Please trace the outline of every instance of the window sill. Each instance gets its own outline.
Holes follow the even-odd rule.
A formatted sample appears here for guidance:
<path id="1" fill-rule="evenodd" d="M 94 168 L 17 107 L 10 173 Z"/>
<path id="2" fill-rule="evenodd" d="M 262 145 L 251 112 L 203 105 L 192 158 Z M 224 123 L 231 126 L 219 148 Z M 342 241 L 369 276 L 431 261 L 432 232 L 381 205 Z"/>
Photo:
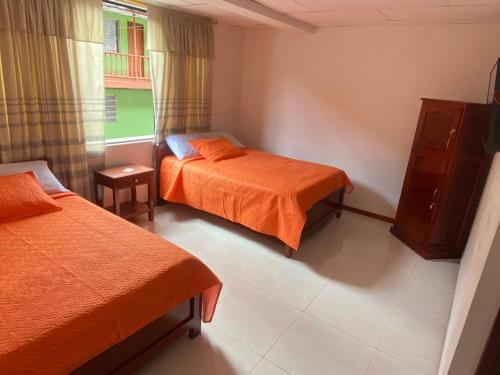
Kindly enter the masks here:
<path id="1" fill-rule="evenodd" d="M 129 137 L 125 138 L 121 138 L 109 139 L 105 141 L 105 145 L 107 146 L 111 146 L 127 144 L 142 143 L 148 142 L 152 142 L 154 141 L 154 137 L 155 136 L 151 135 L 149 136 Z"/>

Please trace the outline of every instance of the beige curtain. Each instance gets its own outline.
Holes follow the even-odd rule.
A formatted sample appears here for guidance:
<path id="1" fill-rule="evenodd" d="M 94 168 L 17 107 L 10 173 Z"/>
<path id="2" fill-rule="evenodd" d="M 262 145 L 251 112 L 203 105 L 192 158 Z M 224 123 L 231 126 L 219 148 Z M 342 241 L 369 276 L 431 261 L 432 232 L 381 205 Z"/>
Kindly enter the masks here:
<path id="1" fill-rule="evenodd" d="M 101 0 L 0 0 L 0 93 L 0 163 L 47 158 L 52 161 L 55 173 L 65 186 L 83 196 L 90 197 L 92 191 L 89 179 L 92 169 L 101 167 L 104 163 L 104 123 L 103 44 L 103 21 Z"/>
<path id="2" fill-rule="evenodd" d="M 212 21 L 208 18 L 195 16 L 160 7 L 148 6 L 149 43 L 155 113 L 155 136 L 157 144 L 162 142 L 167 134 L 192 132 L 208 130 L 211 124 L 211 85 L 212 63 L 214 56 L 214 42 Z"/>

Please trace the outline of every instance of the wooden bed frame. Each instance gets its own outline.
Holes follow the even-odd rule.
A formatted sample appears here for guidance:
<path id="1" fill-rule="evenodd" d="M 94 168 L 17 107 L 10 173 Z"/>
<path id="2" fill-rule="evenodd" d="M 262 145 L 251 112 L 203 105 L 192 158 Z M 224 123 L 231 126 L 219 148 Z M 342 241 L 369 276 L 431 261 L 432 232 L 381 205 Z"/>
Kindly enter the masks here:
<path id="1" fill-rule="evenodd" d="M 202 298 L 201 294 L 180 303 L 154 321 L 145 326 L 135 333 L 83 364 L 71 373 L 76 375 L 91 374 L 130 374 L 186 333 L 191 340 L 201 334 L 201 320 Z M 49 169 L 53 170 L 52 161 L 48 158 L 38 158 L 47 162 Z"/>
<path id="2" fill-rule="evenodd" d="M 138 331 L 124 340 L 116 344 L 102 353 L 85 363 L 73 372 L 74 375 L 93 374 L 130 374 L 136 369 L 147 362 L 180 337 L 187 333 L 190 339 L 197 337 L 201 331 L 201 294 L 177 305 L 167 313 Z"/>
<path id="3" fill-rule="evenodd" d="M 345 192 L 345 188 L 341 188 L 316 203 L 312 208 L 307 211 L 307 220 L 302 232 L 302 235 L 314 227 L 324 222 L 329 218 L 335 214 L 337 218 L 341 217 Z M 174 155 L 170 148 L 166 142 L 162 142 L 156 146 L 156 153 L 155 158 L 156 164 L 155 168 L 156 172 L 157 186 L 157 204 L 160 205 L 167 203 L 160 195 L 160 178 L 161 164 L 164 157 Z M 291 258 L 295 251 L 287 245 L 285 243 L 285 252 L 287 257 Z"/>

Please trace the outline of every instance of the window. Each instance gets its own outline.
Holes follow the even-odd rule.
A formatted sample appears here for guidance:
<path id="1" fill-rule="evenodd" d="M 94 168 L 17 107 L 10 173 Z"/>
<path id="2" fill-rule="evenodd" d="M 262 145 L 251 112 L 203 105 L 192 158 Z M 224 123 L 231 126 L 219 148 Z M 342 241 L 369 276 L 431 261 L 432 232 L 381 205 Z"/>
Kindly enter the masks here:
<path id="1" fill-rule="evenodd" d="M 107 124 L 116 124 L 117 120 L 116 115 L 117 111 L 116 110 L 117 107 L 116 102 L 116 95 L 106 95 L 105 103 L 106 121 Z"/>
<path id="2" fill-rule="evenodd" d="M 105 19 L 104 24 L 104 30 L 105 34 L 104 37 L 104 50 L 108 52 L 115 52 L 115 53 L 119 52 L 119 21 L 112 19 Z"/>
<path id="3" fill-rule="evenodd" d="M 106 97 L 106 121 L 105 136 L 107 141 L 114 142 L 150 138 L 154 136 L 154 119 L 149 60 L 149 51 L 145 48 L 148 30 L 146 11 L 118 0 L 108 2 L 104 0 L 103 4 L 105 21 L 105 44 L 103 60 L 105 93 Z"/>

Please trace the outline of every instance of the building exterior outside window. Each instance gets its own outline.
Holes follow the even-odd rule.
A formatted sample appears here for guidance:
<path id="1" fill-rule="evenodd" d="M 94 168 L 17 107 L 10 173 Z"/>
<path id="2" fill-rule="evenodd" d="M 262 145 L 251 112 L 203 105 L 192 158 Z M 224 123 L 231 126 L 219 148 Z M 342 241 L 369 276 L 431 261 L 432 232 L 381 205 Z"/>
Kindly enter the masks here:
<path id="1" fill-rule="evenodd" d="M 154 119 L 149 60 L 148 52 L 146 48 L 147 28 L 147 20 L 144 16 L 106 7 L 104 11 L 105 22 L 104 61 L 104 77 L 106 96 L 106 140 L 153 136 L 154 131 Z"/>

